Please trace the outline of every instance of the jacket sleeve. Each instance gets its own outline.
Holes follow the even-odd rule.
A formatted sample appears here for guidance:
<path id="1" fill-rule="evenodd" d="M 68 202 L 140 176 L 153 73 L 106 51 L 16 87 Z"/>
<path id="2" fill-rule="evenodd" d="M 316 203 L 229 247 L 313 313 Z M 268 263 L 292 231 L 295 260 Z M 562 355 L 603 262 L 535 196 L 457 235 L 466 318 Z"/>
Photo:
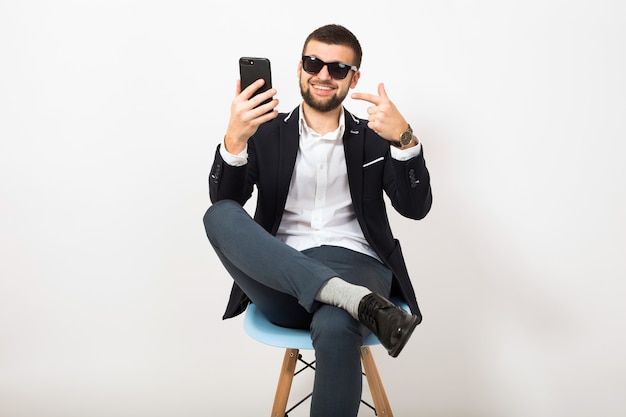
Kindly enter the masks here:
<path id="1" fill-rule="evenodd" d="M 429 171 L 426 166 L 423 147 L 421 153 L 417 156 L 406 161 L 402 161 L 396 160 L 390 157 L 387 160 L 387 165 L 385 169 L 385 191 L 389 197 L 393 207 L 402 215 L 406 217 L 419 220 L 425 217 L 428 213 L 432 205 L 432 196 Z"/>
<path id="2" fill-rule="evenodd" d="M 215 202 L 227 199 L 233 200 L 242 205 L 251 197 L 253 185 L 250 179 L 250 162 L 245 165 L 237 167 L 227 164 L 220 155 L 220 145 L 218 145 L 209 177 L 209 191 L 211 202 Z"/>

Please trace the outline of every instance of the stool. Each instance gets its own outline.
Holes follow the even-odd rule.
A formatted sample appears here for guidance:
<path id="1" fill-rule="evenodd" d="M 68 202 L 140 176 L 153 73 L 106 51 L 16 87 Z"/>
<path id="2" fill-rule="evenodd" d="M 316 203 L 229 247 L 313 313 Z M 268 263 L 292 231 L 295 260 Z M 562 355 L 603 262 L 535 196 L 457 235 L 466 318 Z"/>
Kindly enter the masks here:
<path id="1" fill-rule="evenodd" d="M 295 375 L 308 368 L 314 370 L 314 363 L 303 360 L 299 350 L 314 350 L 309 330 L 285 328 L 278 326 L 270 322 L 267 318 L 254 304 L 249 304 L 246 310 L 243 326 L 247 334 L 254 339 L 264 344 L 285 349 L 285 353 L 274 400 L 271 417 L 287 417 L 290 412 L 309 398 L 312 394 L 307 396 L 288 410 L 287 405 L 293 379 Z M 376 336 L 370 333 L 364 340 L 361 350 L 361 356 L 363 368 L 374 404 L 373 406 L 362 400 L 360 401 L 373 410 L 378 417 L 394 417 L 371 351 L 370 346 L 379 345 L 380 343 Z M 404 310 L 409 311 L 408 307 L 405 303 L 393 301 Z M 298 361 L 306 365 L 296 373 L 295 369 Z"/>

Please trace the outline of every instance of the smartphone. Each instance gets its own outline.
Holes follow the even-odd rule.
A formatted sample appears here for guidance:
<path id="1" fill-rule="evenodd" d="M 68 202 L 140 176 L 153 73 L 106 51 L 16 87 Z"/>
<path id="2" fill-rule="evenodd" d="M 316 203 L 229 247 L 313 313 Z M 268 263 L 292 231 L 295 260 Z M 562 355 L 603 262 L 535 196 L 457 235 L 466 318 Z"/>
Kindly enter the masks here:
<path id="1" fill-rule="evenodd" d="M 241 89 L 242 91 L 257 80 L 261 78 L 265 80 L 265 84 L 255 92 L 253 96 L 266 91 L 272 87 L 271 72 L 271 66 L 268 58 L 248 57 L 241 57 L 239 60 L 239 65 L 241 85 Z M 260 104 L 269 103 L 271 99 L 269 99 Z"/>

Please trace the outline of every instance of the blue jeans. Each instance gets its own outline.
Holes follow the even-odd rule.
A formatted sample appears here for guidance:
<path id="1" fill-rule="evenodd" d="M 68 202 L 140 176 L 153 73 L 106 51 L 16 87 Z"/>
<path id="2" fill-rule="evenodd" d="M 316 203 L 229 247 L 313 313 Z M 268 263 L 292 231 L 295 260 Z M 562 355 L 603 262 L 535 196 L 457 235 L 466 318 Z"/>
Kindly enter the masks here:
<path id="1" fill-rule="evenodd" d="M 331 277 L 340 277 L 349 282 L 367 287 L 372 291 L 387 297 L 390 293 L 392 276 L 391 271 L 374 258 L 348 249 L 331 246 L 316 247 L 300 252 L 288 246 L 270 234 L 257 224 L 239 204 L 228 200 L 223 200 L 212 205 L 205 214 L 204 221 L 208 238 L 224 266 L 237 284 L 267 317 L 276 324 L 287 327 L 310 329 L 316 358 L 316 368 L 310 416 L 315 417 L 344 417 L 357 416 L 362 390 L 360 347 L 368 330 L 343 309 L 317 302 L 315 298 L 322 285 Z"/>

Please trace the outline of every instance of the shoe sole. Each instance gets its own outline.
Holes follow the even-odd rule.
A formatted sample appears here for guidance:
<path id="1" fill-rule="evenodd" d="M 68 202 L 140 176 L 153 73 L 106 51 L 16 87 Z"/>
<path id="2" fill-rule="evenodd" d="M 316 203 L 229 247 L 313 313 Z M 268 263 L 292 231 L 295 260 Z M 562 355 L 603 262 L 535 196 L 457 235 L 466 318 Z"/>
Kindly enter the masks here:
<path id="1" fill-rule="evenodd" d="M 420 323 L 417 316 L 413 315 L 411 320 L 410 325 L 403 336 L 400 340 L 392 349 L 388 351 L 388 354 L 394 358 L 398 356 L 408 341 L 417 325 Z"/>

